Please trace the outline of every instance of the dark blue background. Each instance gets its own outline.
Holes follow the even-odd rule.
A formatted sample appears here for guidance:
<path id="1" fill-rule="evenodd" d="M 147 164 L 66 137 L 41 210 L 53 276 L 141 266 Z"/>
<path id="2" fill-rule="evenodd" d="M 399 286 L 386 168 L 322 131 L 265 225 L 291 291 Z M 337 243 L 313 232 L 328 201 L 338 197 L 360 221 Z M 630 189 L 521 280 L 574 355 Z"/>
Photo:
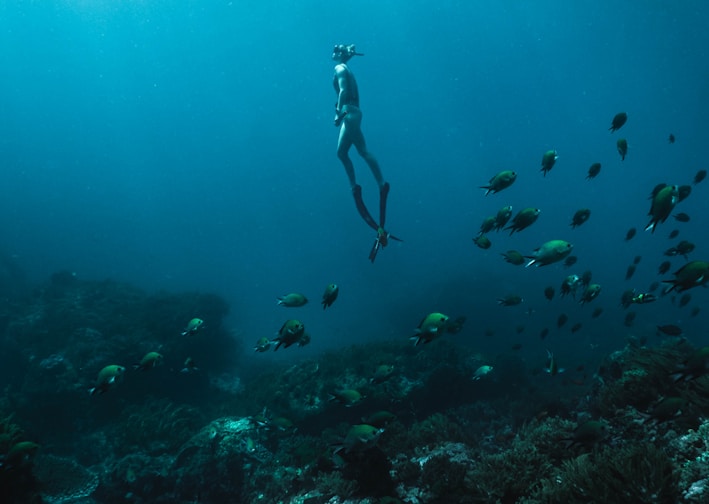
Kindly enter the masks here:
<path id="1" fill-rule="evenodd" d="M 651 189 L 659 182 L 686 184 L 706 164 L 708 86 L 709 10 L 703 1 L 566 2 L 286 1 L 14 1 L 0 5 L 0 139 L 2 252 L 18 262 L 36 282 L 65 267 L 88 279 L 113 278 L 149 289 L 215 291 L 231 302 L 233 327 L 249 341 L 274 333 L 287 317 L 299 316 L 314 339 L 304 354 L 351 342 L 408 337 L 422 316 L 433 310 L 469 317 L 463 339 L 477 345 L 487 327 L 504 346 L 518 338 L 510 329 L 524 322 L 531 340 L 562 311 L 585 324 L 583 332 L 543 343 L 585 351 L 586 343 L 620 345 L 626 332 L 617 302 L 626 287 L 644 289 L 655 278 L 670 229 L 681 226 L 681 236 L 697 243 L 694 259 L 707 259 L 706 187 L 700 185 L 678 209 L 693 216 L 689 224 L 662 224 L 654 235 L 644 233 Z M 384 249 L 373 266 L 366 259 L 374 235 L 357 215 L 343 168 L 335 156 L 331 49 L 334 43 L 354 43 L 366 56 L 350 62 L 360 85 L 364 135 L 391 185 L 387 226 L 406 241 Z M 505 205 L 541 207 L 540 221 L 517 236 L 491 235 L 494 247 L 484 252 L 470 242 L 483 218 Z M 580 259 L 573 271 L 557 266 L 525 270 L 504 263 L 499 254 L 513 247 L 525 253 L 553 237 L 571 240 Z M 544 285 L 558 286 L 565 275 L 588 269 L 605 289 L 591 307 L 578 308 L 569 299 L 550 304 L 541 296 Z M 652 334 L 656 323 L 683 322 L 688 316 L 665 299 L 640 313 L 633 333 Z M 509 190 L 485 197 L 478 187 L 503 168 L 516 170 L 520 177 Z M 366 202 L 376 215 L 377 190 L 370 172 L 352 150 Z M 275 297 L 293 291 L 304 292 L 312 302 L 298 312 L 275 307 Z M 341 284 L 341 298 L 324 314 L 318 300 L 328 282 Z M 558 163 L 545 178 L 539 170 L 543 151 L 558 149 Z M 494 299 L 514 292 L 526 297 L 521 307 L 499 309 Z M 576 208 L 592 208 L 590 221 L 574 231 L 568 225 Z M 608 132 L 612 116 L 626 110 L 629 122 L 615 135 Z M 632 283 L 622 279 L 635 254 L 644 256 Z M 614 144 L 620 136 L 629 138 L 629 157 L 621 163 Z M 597 180 L 584 180 L 593 161 L 604 165 Z M 588 316 L 596 304 L 607 313 L 592 324 Z M 622 240 L 631 225 L 641 232 L 632 242 Z M 707 302 L 702 289 L 690 305 Z M 700 340 L 701 316 L 692 334 Z"/>

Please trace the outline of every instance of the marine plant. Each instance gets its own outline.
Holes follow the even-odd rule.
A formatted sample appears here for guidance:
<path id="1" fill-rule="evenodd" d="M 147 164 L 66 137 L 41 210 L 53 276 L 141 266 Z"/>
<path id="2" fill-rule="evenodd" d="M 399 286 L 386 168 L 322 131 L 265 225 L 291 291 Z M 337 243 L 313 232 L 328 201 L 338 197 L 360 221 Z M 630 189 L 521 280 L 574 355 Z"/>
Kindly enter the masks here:
<path id="1" fill-rule="evenodd" d="M 412 452 L 416 449 L 446 441 L 455 442 L 465 442 L 473 439 L 458 423 L 443 413 L 435 413 L 426 418 L 409 426 L 396 422 L 387 427 L 386 437 L 382 440 L 386 447 L 392 451 Z"/>
<path id="2" fill-rule="evenodd" d="M 328 499 L 335 496 L 344 499 L 350 498 L 356 494 L 359 488 L 357 481 L 343 477 L 342 473 L 338 471 L 322 472 L 316 475 L 313 480 L 315 486 L 323 496 Z"/>
<path id="3" fill-rule="evenodd" d="M 469 476 L 468 467 L 461 463 L 450 459 L 447 455 L 440 454 L 428 458 L 422 465 L 421 477 L 420 479 L 421 483 L 430 493 L 430 498 L 426 500 L 429 502 L 457 502 L 462 504 L 471 501 L 467 500 L 470 494 L 468 489 L 471 483 L 468 479 Z"/>
<path id="4" fill-rule="evenodd" d="M 7 503 L 29 504 L 42 502 L 38 493 L 39 486 L 33 471 L 34 456 L 39 446 L 34 443 L 21 441 L 24 434 L 23 430 L 14 420 L 14 414 L 0 416 L 0 466 L 0 502 Z M 30 454 L 31 451 L 32 459 L 24 460 L 25 454 Z M 22 448 L 19 452 L 17 447 Z M 22 456 L 17 456 L 18 452 Z"/>
<path id="5" fill-rule="evenodd" d="M 190 438 L 205 422 L 202 413 L 194 407 L 184 404 L 177 404 L 165 399 L 150 399 L 141 404 L 129 406 L 124 410 L 115 427 L 117 434 L 117 442 L 115 448 L 117 454 L 126 454 L 138 451 L 143 451 L 153 455 L 174 451 Z"/>
<path id="6" fill-rule="evenodd" d="M 592 503 L 603 502 L 609 504 L 634 502 L 643 503 L 673 504 L 679 501 L 678 476 L 673 467 L 670 457 L 661 449 L 650 443 L 639 443 L 620 447 L 612 447 L 608 446 L 563 462 L 562 466 L 551 476 L 542 480 L 531 496 L 532 500 L 526 502 L 549 503 L 567 502 L 582 503 Z"/>
<path id="7" fill-rule="evenodd" d="M 23 431 L 18 424 L 15 423 L 13 419 L 14 414 L 9 414 L 4 417 L 0 416 L 0 455 L 7 454 L 11 447 L 19 441 L 23 435 Z"/>
<path id="8" fill-rule="evenodd" d="M 593 413 L 603 416 L 611 415 L 618 409 L 630 405 L 637 409 L 644 410 L 661 395 L 670 393 L 674 385 L 669 376 L 689 353 L 691 349 L 688 345 L 680 343 L 675 345 L 649 348 L 629 345 L 623 350 L 608 357 L 601 367 L 599 374 L 603 381 L 595 392 L 592 402 Z"/>

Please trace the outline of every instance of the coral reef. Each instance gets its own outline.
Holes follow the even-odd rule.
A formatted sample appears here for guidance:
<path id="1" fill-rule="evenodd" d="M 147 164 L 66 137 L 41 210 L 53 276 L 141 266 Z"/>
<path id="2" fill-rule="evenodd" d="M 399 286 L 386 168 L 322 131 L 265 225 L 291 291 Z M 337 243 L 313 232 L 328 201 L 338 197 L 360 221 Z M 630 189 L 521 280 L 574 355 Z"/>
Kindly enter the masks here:
<path id="1" fill-rule="evenodd" d="M 44 454 L 35 461 L 34 473 L 39 483 L 41 490 L 42 499 L 45 504 L 70 504 L 92 495 L 98 486 L 99 478 L 94 472 L 80 465 L 71 458 L 54 456 L 49 454 Z"/>
<path id="2" fill-rule="evenodd" d="M 605 502 L 705 502 L 709 493 L 709 421 L 709 377 L 700 371 L 677 380 L 674 374 L 695 350 L 681 337 L 650 348 L 635 340 L 606 358 L 591 381 L 547 380 L 541 387 L 535 373 L 518 355 L 508 354 L 491 359 L 445 338 L 415 348 L 408 341 L 385 341 L 349 347 L 314 358 L 263 366 L 252 376 L 242 374 L 243 342 L 221 323 L 229 308 L 219 297 L 207 294 L 151 294 L 112 281 L 86 282 L 67 272 L 58 272 L 6 321 L 3 348 L 17 357 L 17 371 L 0 398 L 2 410 L 13 414 L 0 415 L 0 485 L 3 502 L 67 503 L 77 499 L 138 504 L 247 502 L 361 504 Z M 97 372 L 112 363 L 126 367 L 122 382 L 91 398 L 86 390 L 95 384 Z M 131 369 L 149 351 L 164 355 L 164 364 L 140 371 Z M 197 316 L 206 321 L 198 333 L 180 336 L 186 324 Z M 495 368 L 483 381 L 471 379 L 482 364 Z M 23 432 L 41 433 L 42 452 Z M 329 401 L 334 392 L 353 400 Z M 185 370 L 188 355 L 198 364 Z"/>

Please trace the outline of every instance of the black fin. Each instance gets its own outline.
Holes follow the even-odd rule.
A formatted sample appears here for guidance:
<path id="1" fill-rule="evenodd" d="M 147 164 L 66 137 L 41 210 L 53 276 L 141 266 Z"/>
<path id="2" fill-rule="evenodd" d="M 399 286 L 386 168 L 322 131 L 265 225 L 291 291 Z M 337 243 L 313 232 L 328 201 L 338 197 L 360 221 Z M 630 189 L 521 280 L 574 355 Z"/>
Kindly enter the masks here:
<path id="1" fill-rule="evenodd" d="M 379 237 L 377 237 L 370 251 L 368 259 L 373 263 L 375 261 L 378 251 L 380 247 L 380 242 L 378 238 Z"/>
<path id="2" fill-rule="evenodd" d="M 380 225 L 383 229 L 385 227 L 387 199 L 390 187 L 389 183 L 387 181 L 380 190 Z"/>
<path id="3" fill-rule="evenodd" d="M 365 205 L 362 199 L 362 187 L 358 184 L 354 186 L 352 191 L 358 211 L 364 220 L 370 227 L 376 231 L 378 227 Z"/>

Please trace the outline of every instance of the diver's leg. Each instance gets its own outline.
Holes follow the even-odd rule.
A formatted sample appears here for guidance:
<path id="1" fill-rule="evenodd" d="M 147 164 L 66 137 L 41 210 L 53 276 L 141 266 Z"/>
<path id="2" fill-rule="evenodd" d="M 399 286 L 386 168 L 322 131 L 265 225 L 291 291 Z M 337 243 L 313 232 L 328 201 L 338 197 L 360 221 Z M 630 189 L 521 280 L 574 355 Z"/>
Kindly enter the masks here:
<path id="1" fill-rule="evenodd" d="M 352 135 L 352 142 L 357 150 L 359 155 L 365 160 L 376 180 L 381 190 L 384 186 L 385 182 L 378 162 L 372 153 L 367 150 L 364 138 L 359 128 L 356 133 Z"/>
<path id="2" fill-rule="evenodd" d="M 356 178 L 353 163 L 349 156 L 348 152 L 352 144 L 352 139 L 344 123 L 340 129 L 339 139 L 338 137 L 337 155 L 344 167 L 353 191 L 356 185 Z"/>
<path id="3" fill-rule="evenodd" d="M 377 159 L 367 149 L 365 139 L 361 129 L 362 114 L 360 110 L 356 109 L 349 113 L 345 120 L 347 121 L 348 135 L 359 154 L 366 162 L 375 178 L 381 190 L 385 183 Z"/>
<path id="4" fill-rule="evenodd" d="M 368 164 L 380 188 L 380 220 L 379 224 L 382 228 L 385 226 L 387 197 L 389 192 L 389 184 L 384 181 L 379 165 L 376 159 L 366 148 L 366 143 L 360 129 L 357 129 L 357 132 L 353 136 L 353 143 L 359 154 Z"/>
<path id="5" fill-rule="evenodd" d="M 348 155 L 348 151 L 352 144 L 351 136 L 345 122 L 341 128 L 338 143 L 337 155 L 344 166 L 350 182 L 351 188 L 358 212 L 366 223 L 376 231 L 377 225 L 365 205 L 362 198 L 362 187 L 356 183 L 354 167 L 352 161 Z"/>

